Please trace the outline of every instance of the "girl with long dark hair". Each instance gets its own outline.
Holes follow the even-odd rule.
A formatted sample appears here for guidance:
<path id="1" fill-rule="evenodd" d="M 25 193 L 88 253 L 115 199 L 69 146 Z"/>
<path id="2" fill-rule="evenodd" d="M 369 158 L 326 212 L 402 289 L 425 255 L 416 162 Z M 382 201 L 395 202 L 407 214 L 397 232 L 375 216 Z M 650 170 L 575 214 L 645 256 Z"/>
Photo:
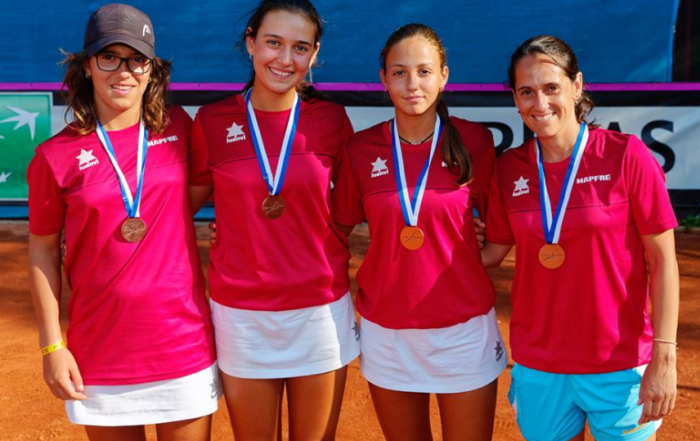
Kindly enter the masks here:
<path id="1" fill-rule="evenodd" d="M 366 257 L 357 275 L 358 288 L 357 305 L 361 317 L 361 369 L 368 382 L 384 436 L 391 441 L 432 440 L 428 407 L 431 392 L 436 394 L 440 410 L 443 440 L 488 440 L 492 437 L 498 377 L 507 365 L 507 358 L 494 313 L 495 289 L 481 262 L 474 228 L 473 208 L 484 214 L 488 206 L 488 189 L 495 157 L 492 134 L 485 126 L 450 116 L 441 97 L 448 79 L 446 50 L 436 33 L 426 25 L 409 24 L 392 33 L 380 55 L 380 77 L 394 105 L 395 118 L 353 135 L 347 143 L 343 172 L 337 186 L 338 197 L 334 199 L 334 218 L 339 225 L 353 226 L 367 219 L 371 238 Z"/>
<path id="2" fill-rule="evenodd" d="M 331 182 L 336 179 L 344 142 L 353 129 L 343 107 L 321 99 L 305 79 L 317 57 L 322 33 L 322 22 L 314 6 L 308 0 L 263 0 L 250 16 L 241 41 L 253 65 L 253 76 L 242 93 L 200 109 L 193 126 L 193 182 L 200 185 L 200 201 L 212 192 L 216 210 L 217 241 L 212 247 L 209 279 L 219 365 L 234 434 L 237 440 L 277 440 L 281 435 L 281 406 L 285 390 L 288 401 L 290 439 L 295 440 L 334 440 L 347 374 L 347 365 L 359 355 L 359 340 L 349 288 L 347 237 L 334 225 L 331 215 Z"/>

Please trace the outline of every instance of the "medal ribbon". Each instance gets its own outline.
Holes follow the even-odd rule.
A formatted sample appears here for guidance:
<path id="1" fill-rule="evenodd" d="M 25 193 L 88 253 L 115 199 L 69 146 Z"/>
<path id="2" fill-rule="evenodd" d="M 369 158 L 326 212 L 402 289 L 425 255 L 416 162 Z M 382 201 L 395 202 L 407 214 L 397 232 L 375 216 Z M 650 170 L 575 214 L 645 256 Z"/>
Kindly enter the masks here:
<path id="1" fill-rule="evenodd" d="M 140 207 L 142 196 L 142 189 L 148 146 L 148 133 L 142 121 L 140 123 L 139 129 L 138 144 L 140 147 L 137 153 L 136 175 L 137 179 L 137 187 L 135 195 L 132 194 L 127 181 L 117 161 L 116 156 L 108 135 L 106 131 L 98 119 L 96 133 L 106 151 L 116 173 L 119 181 L 123 200 L 127 214 L 129 218 L 138 218 L 140 215 Z"/>
<path id="2" fill-rule="evenodd" d="M 429 155 L 424 165 L 409 203 L 408 187 L 407 187 L 403 160 L 396 118 L 394 118 L 392 128 L 393 132 L 392 143 L 393 159 L 400 203 L 406 225 L 417 226 L 418 215 L 426 187 L 430 164 L 434 155 L 442 130 L 441 122 L 439 116 L 436 116 L 436 120 L 433 138 Z"/>
<path id="3" fill-rule="evenodd" d="M 559 240 L 561 229 L 573 186 L 589 136 L 588 127 L 582 121 L 579 132 L 569 163 L 556 210 L 553 219 L 550 199 L 547 190 L 542 157 L 541 146 L 536 138 L 536 154 L 538 167 L 540 190 L 540 203 L 542 216 L 543 228 L 547 244 L 557 244 Z"/>
<path id="4" fill-rule="evenodd" d="M 300 101 L 298 95 L 295 94 L 294 102 L 291 109 L 280 153 L 280 156 L 275 175 L 273 176 L 253 107 L 250 101 L 252 87 L 246 95 L 247 115 L 252 134 L 252 139 L 257 159 L 264 179 L 271 195 L 277 195 L 281 190 L 285 175 L 297 127 L 299 117 Z"/>

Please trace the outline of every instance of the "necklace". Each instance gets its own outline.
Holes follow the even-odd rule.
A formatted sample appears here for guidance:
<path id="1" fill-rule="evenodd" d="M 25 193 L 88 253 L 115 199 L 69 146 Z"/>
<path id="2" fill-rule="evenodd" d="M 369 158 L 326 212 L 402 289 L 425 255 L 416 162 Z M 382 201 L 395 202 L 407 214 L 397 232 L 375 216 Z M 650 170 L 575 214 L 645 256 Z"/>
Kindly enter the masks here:
<path id="1" fill-rule="evenodd" d="M 419 145 L 426 142 L 427 141 L 433 137 L 434 133 L 434 131 L 427 136 L 427 137 L 421 141 L 415 142 L 410 141 L 400 136 L 399 137 L 400 140 L 410 145 Z"/>

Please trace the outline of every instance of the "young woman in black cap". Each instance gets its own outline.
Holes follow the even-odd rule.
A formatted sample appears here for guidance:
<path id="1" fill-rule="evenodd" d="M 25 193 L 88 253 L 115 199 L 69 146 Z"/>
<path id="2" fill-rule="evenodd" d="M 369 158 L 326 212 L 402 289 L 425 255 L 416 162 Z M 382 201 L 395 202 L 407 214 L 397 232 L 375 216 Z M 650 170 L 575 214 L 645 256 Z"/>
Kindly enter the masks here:
<path id="1" fill-rule="evenodd" d="M 219 393 L 211 322 L 198 256 L 187 184 L 188 142 L 191 120 L 181 108 L 167 108 L 164 99 L 171 64 L 154 56 L 154 28 L 146 14 L 128 5 L 110 4 L 95 11 L 87 23 L 84 51 L 65 55 L 67 104 L 72 121 L 64 130 L 39 146 L 28 171 L 30 216 L 29 269 L 32 296 L 39 320 L 45 379 L 53 394 L 65 401 L 70 421 L 84 425 L 90 440 L 145 440 L 144 424 L 156 424 L 159 440 L 208 440 L 212 414 L 217 408 Z M 63 340 L 59 317 L 61 295 L 60 236 L 63 230 L 66 238 L 65 273 L 71 296 L 68 306 L 69 325 L 67 343 Z"/>

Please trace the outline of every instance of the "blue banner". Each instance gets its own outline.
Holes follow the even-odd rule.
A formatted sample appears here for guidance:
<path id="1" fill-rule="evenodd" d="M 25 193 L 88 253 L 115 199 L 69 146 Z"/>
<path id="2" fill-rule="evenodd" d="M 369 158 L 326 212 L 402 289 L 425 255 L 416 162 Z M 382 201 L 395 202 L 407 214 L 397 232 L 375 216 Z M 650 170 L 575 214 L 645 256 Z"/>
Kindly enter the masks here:
<path id="1" fill-rule="evenodd" d="M 315 0 L 314 4 L 326 23 L 319 60 L 323 65 L 313 71 L 313 80 L 319 82 L 378 83 L 378 56 L 389 34 L 404 23 L 421 22 L 433 27 L 443 39 L 448 51 L 451 83 L 499 83 L 505 80 L 510 53 L 525 39 L 535 35 L 553 34 L 567 41 L 575 49 L 587 82 L 671 82 L 673 34 L 679 0 L 646 0 L 624 1 L 596 0 L 562 0 L 555 2 L 525 2 L 517 0 L 494 0 L 487 2 L 472 0 L 382 0 L 360 3 L 343 0 Z M 236 44 L 244 29 L 248 13 L 258 3 L 250 0 L 212 0 L 204 2 L 161 0 L 132 0 L 127 2 L 145 11 L 154 22 L 158 56 L 174 62 L 173 82 L 246 82 L 250 74 L 250 64 L 245 55 L 236 50 Z M 0 59 L 0 82 L 60 82 L 63 72 L 57 65 L 61 58 L 59 48 L 71 51 L 81 51 L 85 24 L 91 12 L 107 1 L 61 0 L 26 0 L 0 9 L 5 38 L 0 39 L 0 53 L 8 55 Z"/>

